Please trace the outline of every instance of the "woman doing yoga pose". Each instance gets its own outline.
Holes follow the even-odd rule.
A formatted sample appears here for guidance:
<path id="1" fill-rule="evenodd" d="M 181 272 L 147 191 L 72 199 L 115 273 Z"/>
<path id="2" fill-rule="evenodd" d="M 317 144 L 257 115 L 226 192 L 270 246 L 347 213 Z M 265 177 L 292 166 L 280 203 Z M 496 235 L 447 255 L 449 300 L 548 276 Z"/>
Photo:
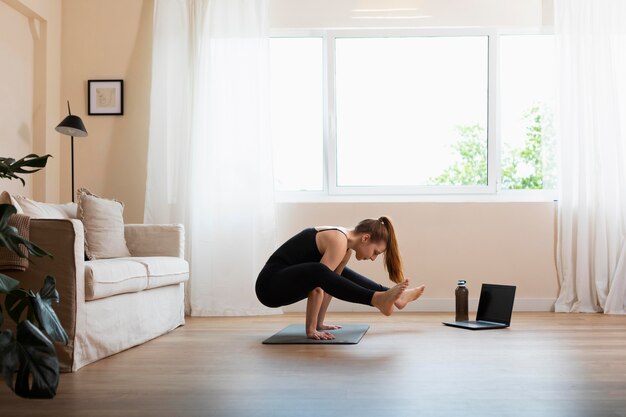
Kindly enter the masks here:
<path id="1" fill-rule="evenodd" d="M 257 278 L 256 285 L 256 294 L 261 303 L 269 307 L 278 307 L 288 305 L 308 297 L 305 328 L 308 338 L 322 340 L 334 339 L 334 335 L 324 330 L 337 330 L 340 326 L 324 324 L 325 315 L 330 302 L 334 297 L 350 302 L 374 306 L 386 315 L 391 315 L 394 308 L 402 309 L 410 302 L 422 296 L 425 286 L 408 289 L 409 280 L 404 278 L 397 241 L 392 223 L 386 216 L 378 219 L 365 219 L 352 229 L 325 226 L 306 229 L 294 236 L 277 249 L 271 256 Z M 369 279 L 346 267 L 353 251 L 357 260 L 375 260 L 379 254 L 384 254 L 385 264 L 390 280 L 398 285 L 388 288 Z"/>

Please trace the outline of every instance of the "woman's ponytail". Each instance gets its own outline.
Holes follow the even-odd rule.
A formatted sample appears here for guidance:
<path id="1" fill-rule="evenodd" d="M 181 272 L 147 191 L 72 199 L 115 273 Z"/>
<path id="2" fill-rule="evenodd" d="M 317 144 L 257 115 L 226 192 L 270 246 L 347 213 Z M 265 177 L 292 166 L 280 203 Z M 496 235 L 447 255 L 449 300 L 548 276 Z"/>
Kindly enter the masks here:
<path id="1" fill-rule="evenodd" d="M 394 228 L 388 217 L 382 216 L 378 220 L 383 223 L 388 232 L 387 246 L 384 254 L 385 268 L 389 274 L 390 280 L 396 283 L 400 283 L 405 281 L 401 258 Z"/>
<path id="2" fill-rule="evenodd" d="M 357 233 L 368 233 L 374 242 L 383 241 L 386 243 L 386 249 L 384 253 L 384 260 L 385 268 L 389 275 L 390 280 L 396 283 L 404 282 L 404 277 L 401 258 L 394 228 L 389 218 L 385 216 L 376 219 L 367 219 L 360 222 L 354 229 Z"/>

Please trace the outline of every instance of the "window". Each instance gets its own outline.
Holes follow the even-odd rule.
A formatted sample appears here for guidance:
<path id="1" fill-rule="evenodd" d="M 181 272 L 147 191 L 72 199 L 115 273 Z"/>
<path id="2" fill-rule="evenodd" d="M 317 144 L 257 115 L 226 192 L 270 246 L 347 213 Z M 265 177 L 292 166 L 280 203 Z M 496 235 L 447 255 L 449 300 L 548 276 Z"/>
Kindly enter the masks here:
<path id="1" fill-rule="evenodd" d="M 556 183 L 554 150 L 555 136 L 551 121 L 554 108 L 552 35 L 503 35 L 484 30 L 386 31 L 372 31 L 322 31 L 311 37 L 271 38 L 272 117 L 276 186 L 277 191 L 306 191 L 321 195 L 352 195 L 497 194 L 500 189 L 553 189 Z"/>

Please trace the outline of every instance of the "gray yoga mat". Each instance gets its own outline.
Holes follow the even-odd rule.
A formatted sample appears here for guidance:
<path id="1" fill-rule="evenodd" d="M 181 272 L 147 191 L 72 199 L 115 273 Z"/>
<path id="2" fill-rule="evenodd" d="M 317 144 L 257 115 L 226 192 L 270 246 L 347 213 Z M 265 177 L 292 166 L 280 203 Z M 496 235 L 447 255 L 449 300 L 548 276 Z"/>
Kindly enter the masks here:
<path id="1" fill-rule="evenodd" d="M 369 329 L 369 325 L 361 324 L 343 324 L 341 329 L 328 331 L 336 336 L 334 340 L 319 340 L 307 339 L 304 324 L 292 324 L 262 342 L 265 344 L 357 344 Z"/>

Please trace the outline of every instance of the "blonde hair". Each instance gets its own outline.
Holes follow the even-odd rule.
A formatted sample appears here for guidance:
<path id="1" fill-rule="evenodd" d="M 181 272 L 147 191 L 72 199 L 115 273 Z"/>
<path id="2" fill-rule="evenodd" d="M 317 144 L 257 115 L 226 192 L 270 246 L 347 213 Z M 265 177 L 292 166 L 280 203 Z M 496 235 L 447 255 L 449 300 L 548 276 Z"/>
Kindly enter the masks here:
<path id="1" fill-rule="evenodd" d="M 389 218 L 385 216 L 375 219 L 367 219 L 360 221 L 355 228 L 355 232 L 363 234 L 367 233 L 374 242 L 386 242 L 386 249 L 384 253 L 384 260 L 385 268 L 389 275 L 389 279 L 396 283 L 404 282 L 405 278 L 403 273 L 402 262 L 396 237 L 394 228 Z"/>

